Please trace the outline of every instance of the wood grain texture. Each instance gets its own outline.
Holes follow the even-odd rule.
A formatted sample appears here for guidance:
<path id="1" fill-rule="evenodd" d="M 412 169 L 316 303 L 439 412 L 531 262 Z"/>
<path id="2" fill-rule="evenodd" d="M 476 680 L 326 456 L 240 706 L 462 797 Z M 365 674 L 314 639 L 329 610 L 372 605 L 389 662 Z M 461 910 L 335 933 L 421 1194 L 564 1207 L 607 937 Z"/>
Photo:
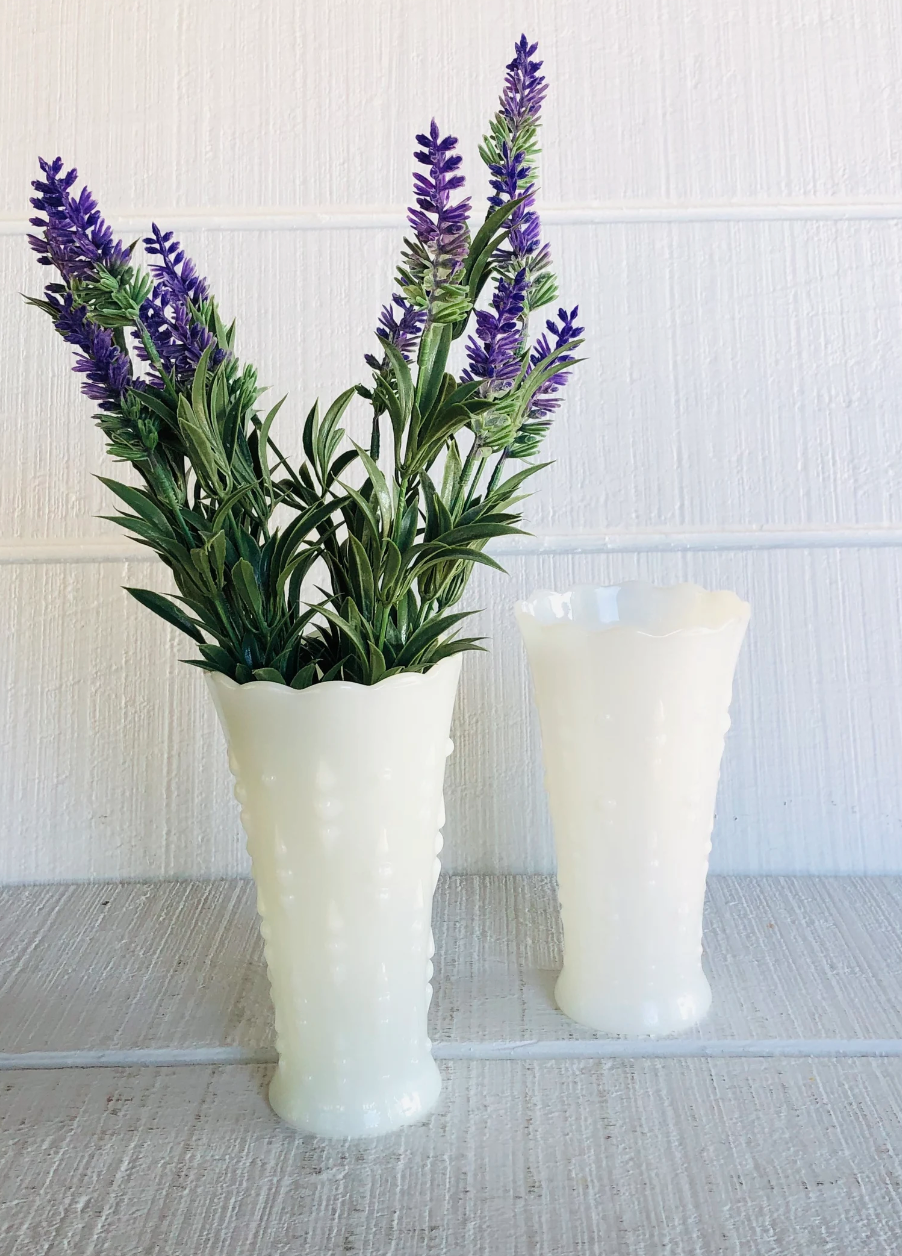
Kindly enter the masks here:
<path id="1" fill-rule="evenodd" d="M 17 887 L 0 890 L 0 1054 L 53 1051 L 240 1048 L 246 1051 L 273 1048 L 272 1013 L 250 882 L 231 881 Z M 710 1017 L 681 1043 L 902 1039 L 902 879 L 810 878 L 712 878 L 706 907 L 705 954 L 715 999 Z M 553 881 L 544 877 L 442 877 L 435 902 L 436 969 L 429 1032 L 439 1049 L 470 1044 L 479 1049 L 520 1043 L 565 1044 L 562 1051 L 602 1038 L 562 1016 L 553 1005 L 553 985 L 561 964 L 561 932 Z"/>
<path id="2" fill-rule="evenodd" d="M 574 225 L 549 232 L 567 307 L 579 302 L 587 336 L 585 356 L 546 445 L 551 460 L 526 511 L 530 525 L 542 531 L 589 531 L 609 528 L 834 524 L 902 522 L 902 432 L 895 413 L 902 388 L 902 312 L 898 298 L 902 268 L 902 223 L 755 223 Z M 290 455 L 299 454 L 302 418 L 317 395 L 325 402 L 363 375 L 378 310 L 390 291 L 402 233 L 392 230 L 320 232 L 196 231 L 181 234 L 229 315 L 238 314 L 240 355 L 257 365 L 261 381 L 289 399 L 278 419 L 278 439 Z M 93 476 L 104 468 L 101 439 L 70 370 L 72 355 L 39 311 L 25 307 L 18 293 L 39 291 L 42 275 L 21 239 L 3 236 L 0 240 L 0 344 L 4 387 L 0 393 L 0 538 L 110 535 L 114 527 L 94 517 L 111 512 L 106 492 Z M 353 433 L 362 440 L 369 431 L 365 404 L 351 410 Z"/>
<path id="3" fill-rule="evenodd" d="M 892 0 L 728 0 L 696 0 L 639 7 L 627 0 L 597 6 L 566 0 L 529 4 L 467 0 L 450 8 L 392 0 L 368 8 L 352 0 L 335 0 L 327 6 L 246 0 L 174 0 L 163 8 L 149 0 L 135 0 L 124 9 L 112 0 L 7 0 L 2 13 L 6 66 L 0 98 L 5 134 L 15 138 L 5 166 L 2 209 L 20 215 L 34 152 L 65 151 L 94 176 L 110 207 L 233 206 L 277 208 L 330 204 L 400 204 L 406 200 L 412 137 L 433 116 L 461 137 L 472 171 L 479 137 L 498 96 L 505 61 L 523 26 L 540 41 L 553 91 L 546 110 L 545 191 L 551 201 L 899 196 L 902 189 L 897 137 L 902 131 L 902 49 L 898 10 Z"/>
<path id="4" fill-rule="evenodd" d="M 902 1062 L 643 1061 L 524 1064 L 476 1062 L 442 1066 L 445 1085 L 438 1112 L 428 1123 L 382 1139 L 348 1145 L 301 1137 L 277 1122 L 264 1101 L 268 1067 L 101 1070 L 5 1074 L 0 1081 L 0 1250 L 38 1256 L 181 1256 L 287 1256 L 298 1252 L 375 1256 L 817 1256 L 895 1256 L 902 1233 Z"/>

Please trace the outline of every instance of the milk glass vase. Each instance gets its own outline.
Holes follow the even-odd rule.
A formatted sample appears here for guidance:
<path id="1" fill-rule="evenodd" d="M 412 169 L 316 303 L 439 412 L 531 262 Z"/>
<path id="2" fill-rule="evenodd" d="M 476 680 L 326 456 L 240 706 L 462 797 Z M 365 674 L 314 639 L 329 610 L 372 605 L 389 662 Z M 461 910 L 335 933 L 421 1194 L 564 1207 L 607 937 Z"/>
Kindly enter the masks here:
<path id="1" fill-rule="evenodd" d="M 702 916 L 716 794 L 735 666 L 749 618 L 749 606 L 731 592 L 708 592 L 690 583 L 661 588 L 640 581 L 612 587 L 582 587 L 560 594 L 543 590 L 517 605 L 516 614 L 528 654 L 540 720 L 547 787 L 554 830 L 564 939 L 564 964 L 554 992 L 559 1008 L 569 1017 L 595 1029 L 619 1035 L 664 1035 L 690 1027 L 707 1013 L 712 995 L 702 967 Z"/>
<path id="2" fill-rule="evenodd" d="M 206 677 L 225 733 L 252 865 L 274 1008 L 279 1063 L 268 1093 L 275 1112 L 298 1130 L 326 1136 L 355 1137 L 384 1133 L 423 1118 L 434 1106 L 442 1086 L 426 1031 L 432 972 L 431 905 L 440 865 L 444 770 L 460 663 L 458 655 L 442 660 L 425 673 L 401 673 L 370 686 L 332 680 L 300 691 L 262 680 L 240 685 L 218 672 Z"/>

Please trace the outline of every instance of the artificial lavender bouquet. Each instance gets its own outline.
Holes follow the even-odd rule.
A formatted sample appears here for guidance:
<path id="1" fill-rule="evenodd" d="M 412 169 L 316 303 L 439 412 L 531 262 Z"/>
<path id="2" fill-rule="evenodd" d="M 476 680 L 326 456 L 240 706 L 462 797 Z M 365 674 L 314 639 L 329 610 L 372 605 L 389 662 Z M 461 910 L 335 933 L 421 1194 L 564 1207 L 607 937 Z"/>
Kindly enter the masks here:
<path id="1" fill-rule="evenodd" d="M 256 372 L 235 357 L 235 323 L 225 324 L 207 284 L 172 235 L 156 226 L 144 241 L 150 273 L 135 264 L 134 247 L 115 239 L 87 188 L 75 193 L 76 171 L 42 159 L 30 242 L 40 261 L 60 275 L 32 304 L 47 312 L 61 337 L 74 347 L 83 391 L 98 407 L 97 421 L 113 458 L 131 464 L 141 484 L 102 480 L 129 512 L 111 517 L 164 560 L 179 590 L 175 601 L 148 590 L 128 589 L 137 600 L 195 640 L 201 657 L 188 662 L 244 683 L 259 679 L 301 688 L 337 678 L 370 685 L 403 670 L 425 671 L 444 656 L 480 646 L 475 638 L 457 635 L 468 612 L 455 610 L 475 564 L 499 566 L 484 550 L 491 538 L 517 532 L 524 484 L 543 465 L 534 461 L 581 343 L 576 310 L 561 309 L 530 342 L 529 315 L 555 300 L 556 286 L 536 207 L 539 118 L 547 86 L 525 35 L 509 65 L 499 106 L 479 152 L 490 173 L 485 219 L 473 228 L 454 136 L 442 136 L 436 124 L 417 138 L 414 201 L 393 296 L 378 320 L 378 352 L 365 358 L 373 378 L 348 388 L 322 414 L 315 404 L 303 422 L 303 460 L 295 466 L 272 439 L 279 403 L 263 414 Z M 373 409 L 368 446 L 349 441 L 341 422 L 355 397 Z M 473 319 L 459 378 L 448 369 L 453 343 L 466 335 Z M 306 578 L 318 575 L 319 601 L 305 601 Z"/>

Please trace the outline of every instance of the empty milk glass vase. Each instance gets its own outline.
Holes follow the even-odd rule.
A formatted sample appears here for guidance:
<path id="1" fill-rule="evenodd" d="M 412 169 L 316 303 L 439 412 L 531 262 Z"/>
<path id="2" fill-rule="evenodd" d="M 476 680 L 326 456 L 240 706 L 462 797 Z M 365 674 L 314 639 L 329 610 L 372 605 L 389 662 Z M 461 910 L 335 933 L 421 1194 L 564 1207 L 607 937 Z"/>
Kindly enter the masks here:
<path id="1" fill-rule="evenodd" d="M 443 659 L 424 674 L 405 672 L 369 686 L 334 680 L 299 690 L 261 680 L 241 685 L 217 672 L 207 678 L 226 738 L 251 859 L 275 1015 L 278 1066 L 269 1090 L 271 1106 L 285 1121 L 303 1131 L 326 1136 L 355 1137 L 384 1133 L 425 1117 L 434 1106 L 442 1086 L 426 1031 L 432 972 L 431 906 L 439 870 L 445 761 L 450 752 L 449 729 L 460 670 L 460 655 Z"/>
<path id="2" fill-rule="evenodd" d="M 735 668 L 751 608 L 731 592 L 708 592 L 690 583 L 661 588 L 639 581 L 611 587 L 581 587 L 565 593 L 539 591 L 515 609 L 529 659 L 540 720 L 547 787 L 554 830 L 564 941 L 564 965 L 554 992 L 559 1008 L 572 1019 L 601 1031 L 624 1035 L 662 1035 L 689 1028 L 707 1013 L 712 995 L 701 964 L 702 916 L 715 801 Z"/>

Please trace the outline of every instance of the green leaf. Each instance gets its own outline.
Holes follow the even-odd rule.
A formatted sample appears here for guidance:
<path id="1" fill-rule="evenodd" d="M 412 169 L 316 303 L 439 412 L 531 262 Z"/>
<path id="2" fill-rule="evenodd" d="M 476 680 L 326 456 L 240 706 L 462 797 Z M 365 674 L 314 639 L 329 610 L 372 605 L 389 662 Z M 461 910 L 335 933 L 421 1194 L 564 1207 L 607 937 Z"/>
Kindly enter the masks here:
<path id="1" fill-rule="evenodd" d="M 280 672 L 271 667 L 255 668 L 252 674 L 257 681 L 265 681 L 278 684 L 285 685 L 286 681 Z"/>
<path id="2" fill-rule="evenodd" d="M 98 516 L 103 520 L 112 522 L 130 531 L 137 537 L 141 538 L 140 543 L 145 543 L 159 552 L 164 552 L 167 548 L 168 538 L 160 535 L 155 526 L 135 516 L 105 516 Z"/>
<path id="3" fill-rule="evenodd" d="M 375 593 L 373 571 L 366 550 L 357 538 L 352 534 L 348 536 L 349 573 L 355 589 L 355 598 L 365 619 L 369 619 L 373 611 L 375 600 Z"/>
<path id="4" fill-rule="evenodd" d="M 456 638 L 450 641 L 440 643 L 429 655 L 430 666 L 444 658 L 459 653 L 470 651 L 476 651 L 485 652 L 485 647 L 478 643 L 484 638 Z"/>
<path id="5" fill-rule="evenodd" d="M 407 507 L 402 517 L 397 535 L 397 545 L 402 554 L 406 554 L 415 541 L 419 519 L 418 502 L 414 499 Z"/>
<path id="6" fill-rule="evenodd" d="M 407 666 L 416 662 L 423 650 L 444 633 L 448 632 L 457 624 L 475 612 L 463 611 L 431 619 L 419 627 L 409 638 L 396 660 L 398 665 Z"/>
<path id="7" fill-rule="evenodd" d="M 253 565 L 243 556 L 231 569 L 230 575 L 233 586 L 241 599 L 245 604 L 257 617 L 260 622 L 264 622 L 262 597 L 256 580 Z"/>
<path id="8" fill-rule="evenodd" d="M 268 449 L 269 433 L 274 420 L 285 401 L 287 397 L 283 397 L 268 412 L 259 430 L 258 439 L 259 460 L 262 474 L 267 490 L 272 493 L 272 486 L 271 473 L 269 468 Z"/>
<path id="9" fill-rule="evenodd" d="M 304 452 L 308 461 L 315 466 L 315 442 L 319 424 L 318 400 L 308 413 L 303 430 L 302 441 Z"/>
<path id="10" fill-rule="evenodd" d="M 433 324 L 426 329 L 421 339 L 418 355 L 418 375 L 415 394 L 416 405 L 421 415 L 428 414 L 439 393 L 444 377 L 445 367 L 450 349 L 452 337 L 452 328 L 450 324 Z"/>
<path id="11" fill-rule="evenodd" d="M 487 215 L 485 220 L 470 245 L 465 270 L 467 280 L 482 253 L 486 251 L 498 230 L 514 210 L 526 200 L 525 195 L 504 204 Z"/>
<path id="12" fill-rule="evenodd" d="M 369 656 L 368 650 L 361 637 L 348 621 L 324 604 L 318 604 L 315 608 L 318 613 L 323 615 L 333 626 L 337 628 L 342 636 L 346 637 L 359 657 L 364 663 L 368 663 Z"/>
<path id="13" fill-rule="evenodd" d="M 206 387 L 208 367 L 214 348 L 214 344 L 209 344 L 202 354 L 193 377 L 191 397 L 191 405 L 195 415 L 202 421 L 209 421 L 206 400 Z"/>
<path id="14" fill-rule="evenodd" d="M 173 602 L 156 592 L 139 588 L 126 587 L 125 591 L 141 604 L 200 644 L 205 644 L 204 638 L 193 621 Z"/>
<path id="15" fill-rule="evenodd" d="M 390 539 L 384 542 L 381 575 L 381 584 L 385 597 L 389 596 L 391 587 L 400 571 L 402 563 L 401 553 L 397 545 Z"/>
<path id="16" fill-rule="evenodd" d="M 382 341 L 382 346 L 389 361 L 395 382 L 397 396 L 400 403 L 401 419 L 404 425 L 409 422 L 414 402 L 414 388 L 409 367 L 400 351 L 388 341 Z"/>
<path id="17" fill-rule="evenodd" d="M 175 540 L 175 534 L 164 513 L 156 506 L 147 493 L 139 489 L 102 476 L 97 476 L 98 480 L 123 501 L 141 517 L 154 526 L 161 534 Z"/>
<path id="18" fill-rule="evenodd" d="M 462 547 L 446 547 L 436 542 L 428 545 L 428 552 L 424 549 L 417 557 L 413 570 L 417 576 L 438 564 L 452 561 L 471 562 L 488 566 L 506 575 L 504 568 L 496 561 L 488 555 L 479 550 Z"/>
<path id="19" fill-rule="evenodd" d="M 370 503 L 355 489 L 341 481 L 341 486 L 361 512 L 368 528 L 375 548 L 380 545 L 382 537 L 380 523 L 374 512 Z"/>
<path id="20" fill-rule="evenodd" d="M 387 530 L 393 517 L 394 507 L 394 496 L 387 483 L 383 473 L 367 451 L 355 443 L 354 448 L 363 464 L 372 485 L 380 509 L 382 526 L 383 531 Z"/>
<path id="21" fill-rule="evenodd" d="M 300 669 L 295 675 L 291 682 L 291 688 L 300 690 L 308 688 L 313 682 L 316 674 L 316 663 L 309 663 Z"/>
<path id="22" fill-rule="evenodd" d="M 384 677 L 386 670 L 386 664 L 385 659 L 382 653 L 372 641 L 369 645 L 369 683 L 374 684 Z"/>
<path id="23" fill-rule="evenodd" d="M 235 660 L 225 649 L 215 644 L 205 643 L 200 646 L 200 651 L 204 658 L 218 671 L 231 675 L 235 665 Z"/>
<path id="24" fill-rule="evenodd" d="M 448 442 L 446 457 L 443 474 L 441 496 L 446 501 L 451 501 L 457 488 L 462 468 L 462 464 L 456 439 L 452 436 Z"/>

